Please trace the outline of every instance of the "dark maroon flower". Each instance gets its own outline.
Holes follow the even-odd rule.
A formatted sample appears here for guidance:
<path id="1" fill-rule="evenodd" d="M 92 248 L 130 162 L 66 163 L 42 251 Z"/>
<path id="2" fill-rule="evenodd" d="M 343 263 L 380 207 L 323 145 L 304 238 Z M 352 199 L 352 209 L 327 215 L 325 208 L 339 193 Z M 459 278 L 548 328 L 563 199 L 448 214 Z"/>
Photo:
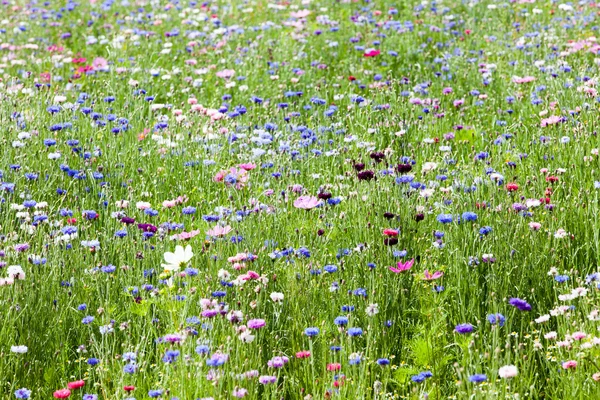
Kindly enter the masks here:
<path id="1" fill-rule="evenodd" d="M 396 237 L 388 237 L 384 239 L 384 244 L 388 246 L 396 245 L 398 242 L 398 238 Z"/>
<path id="2" fill-rule="evenodd" d="M 368 181 L 373 179 L 374 177 L 375 176 L 373 171 L 369 170 L 365 170 L 358 173 L 357 176 L 359 180 L 366 180 Z"/>
<path id="3" fill-rule="evenodd" d="M 144 224 L 142 223 L 137 225 L 139 229 L 145 232 L 150 232 L 154 233 L 157 232 L 157 227 L 153 225 L 149 224 Z"/>
<path id="4" fill-rule="evenodd" d="M 358 163 L 354 164 L 354 166 L 355 170 L 359 172 L 363 170 L 364 170 L 365 166 L 365 164 L 361 163 Z"/>
<path id="5" fill-rule="evenodd" d="M 317 232 L 318 237 L 319 236 L 322 236 L 325 232 L 323 229 L 319 229 Z"/>
<path id="6" fill-rule="evenodd" d="M 399 173 L 407 173 L 411 171 L 412 169 L 412 165 L 410 164 L 398 164 L 396 167 L 396 171 Z"/>
<path id="7" fill-rule="evenodd" d="M 382 152 L 372 152 L 369 157 L 377 162 L 381 162 L 381 160 L 385 158 L 385 154 Z"/>
<path id="8" fill-rule="evenodd" d="M 332 196 L 332 194 L 328 192 L 320 192 L 322 193 L 318 193 L 317 197 L 320 199 L 326 200 L 331 198 Z"/>
<path id="9" fill-rule="evenodd" d="M 389 220 L 394 218 L 395 216 L 394 214 L 389 212 L 386 212 L 383 214 L 384 218 L 385 218 Z"/>
<path id="10" fill-rule="evenodd" d="M 124 216 L 124 217 L 121 218 L 121 222 L 125 224 L 131 224 L 135 223 L 135 219 L 133 218 Z"/>
<path id="11" fill-rule="evenodd" d="M 418 222 L 424 220 L 424 218 L 425 218 L 423 213 L 419 213 L 415 215 L 415 220 Z"/>

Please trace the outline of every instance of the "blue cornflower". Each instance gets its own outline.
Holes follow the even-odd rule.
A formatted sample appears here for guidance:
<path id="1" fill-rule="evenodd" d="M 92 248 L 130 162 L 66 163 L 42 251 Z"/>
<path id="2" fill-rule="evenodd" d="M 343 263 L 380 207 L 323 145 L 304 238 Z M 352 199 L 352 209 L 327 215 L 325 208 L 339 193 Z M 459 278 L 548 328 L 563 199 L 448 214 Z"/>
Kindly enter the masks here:
<path id="1" fill-rule="evenodd" d="M 378 365 L 383 366 L 389 365 L 390 363 L 389 359 L 385 358 L 381 358 L 376 361 Z"/>
<path id="2" fill-rule="evenodd" d="M 156 398 L 161 396 L 163 392 L 163 391 L 159 389 L 157 390 L 151 390 L 148 392 L 148 396 L 152 398 Z"/>
<path id="3" fill-rule="evenodd" d="M 338 325 L 343 326 L 348 324 L 348 318 L 344 316 L 340 316 L 336 318 L 335 317 L 334 324 Z"/>
<path id="4" fill-rule="evenodd" d="M 17 399 L 29 399 L 29 398 L 31 394 L 31 390 L 30 390 L 26 388 L 22 388 L 15 391 L 14 394 Z"/>
<path id="5" fill-rule="evenodd" d="M 355 327 L 353 328 L 349 328 L 347 334 L 352 337 L 360 336 L 364 333 L 363 332 L 362 328 Z"/>
<path id="6" fill-rule="evenodd" d="M 469 381 L 473 383 L 481 383 L 487 381 L 487 376 L 484 374 L 475 374 L 468 377 Z"/>
<path id="7" fill-rule="evenodd" d="M 474 330 L 474 326 L 468 323 L 466 323 L 457 325 L 456 324 L 455 331 L 460 334 L 465 334 L 470 333 Z"/>
<path id="8" fill-rule="evenodd" d="M 487 317 L 488 322 L 493 325 L 499 325 L 500 327 L 504 326 L 505 321 L 505 317 L 501 314 L 497 313 L 498 314 L 489 314 Z"/>
<path id="9" fill-rule="evenodd" d="M 94 321 L 94 317 L 92 316 L 87 316 L 83 318 L 82 321 L 83 324 L 89 324 Z"/>
<path id="10" fill-rule="evenodd" d="M 465 221 L 475 221 L 477 220 L 477 216 L 475 213 L 471 212 L 466 212 L 462 214 L 462 219 Z"/>
<path id="11" fill-rule="evenodd" d="M 338 267 L 334 265 L 327 265 L 323 268 L 326 272 L 331 273 L 333 273 L 337 271 L 338 269 Z"/>
<path id="12" fill-rule="evenodd" d="M 437 217 L 437 221 L 444 224 L 451 223 L 453 220 L 453 218 L 451 214 L 439 214 Z"/>
<path id="13" fill-rule="evenodd" d="M 306 328 L 304 332 L 305 335 L 311 337 L 318 335 L 320 331 L 318 328 L 314 327 L 308 327 L 310 328 Z"/>

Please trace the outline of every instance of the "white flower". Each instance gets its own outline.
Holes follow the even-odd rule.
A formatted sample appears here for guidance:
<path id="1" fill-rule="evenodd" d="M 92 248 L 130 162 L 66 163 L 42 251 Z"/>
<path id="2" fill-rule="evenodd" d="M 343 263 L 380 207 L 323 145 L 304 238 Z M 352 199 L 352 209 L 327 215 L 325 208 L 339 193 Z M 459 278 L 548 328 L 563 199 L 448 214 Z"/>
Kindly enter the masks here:
<path id="1" fill-rule="evenodd" d="M 504 379 L 509 379 L 514 377 L 518 375 L 518 371 L 516 366 L 512 365 L 507 365 L 502 367 L 498 370 L 498 372 L 499 376 Z"/>
<path id="2" fill-rule="evenodd" d="M 284 297 L 284 294 L 279 292 L 272 292 L 270 295 L 271 300 L 276 303 L 283 301 Z"/>
<path id="3" fill-rule="evenodd" d="M 426 173 L 432 171 L 437 168 L 437 163 L 433 162 L 427 162 L 423 164 L 422 169 L 422 173 Z"/>
<path id="4" fill-rule="evenodd" d="M 20 265 L 12 265 L 7 268 L 7 274 L 10 278 L 17 279 L 21 279 L 21 280 L 25 279 L 25 273 L 21 267 Z"/>
<path id="5" fill-rule="evenodd" d="M 376 303 L 368 305 L 365 311 L 368 316 L 373 316 L 379 313 L 378 305 L 379 304 Z"/>
<path id="6" fill-rule="evenodd" d="M 546 322 L 550 319 L 550 315 L 546 314 L 541 316 L 534 320 L 537 324 Z"/>
<path id="7" fill-rule="evenodd" d="M 544 338 L 548 340 L 555 340 L 557 337 L 557 333 L 554 331 L 552 331 L 544 335 Z"/>
<path id="8" fill-rule="evenodd" d="M 568 233 L 563 229 L 561 228 L 559 229 L 558 229 L 554 235 L 555 238 L 560 239 L 561 239 L 567 236 Z"/>
<path id="9" fill-rule="evenodd" d="M 176 271 L 189 262 L 193 256 L 192 247 L 189 245 L 184 249 L 181 245 L 177 245 L 174 253 L 170 252 L 166 252 L 164 255 L 164 259 L 167 264 L 161 264 L 165 271 Z"/>
<path id="10" fill-rule="evenodd" d="M 28 347 L 23 345 L 19 345 L 17 346 L 11 346 L 11 352 L 14 353 L 23 354 L 27 352 L 28 351 Z"/>

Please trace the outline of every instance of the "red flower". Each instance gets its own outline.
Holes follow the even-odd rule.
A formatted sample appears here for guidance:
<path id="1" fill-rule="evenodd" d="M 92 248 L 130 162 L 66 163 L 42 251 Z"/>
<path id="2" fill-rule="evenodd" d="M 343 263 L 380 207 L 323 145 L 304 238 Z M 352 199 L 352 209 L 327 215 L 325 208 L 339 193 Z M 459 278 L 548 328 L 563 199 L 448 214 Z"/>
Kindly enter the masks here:
<path id="1" fill-rule="evenodd" d="M 555 176 L 548 176 L 547 178 L 546 176 L 546 181 L 552 183 L 558 182 L 559 178 Z"/>
<path id="2" fill-rule="evenodd" d="M 68 224 L 73 225 L 77 223 L 77 219 L 73 218 L 68 218 L 67 221 Z"/>
<path id="3" fill-rule="evenodd" d="M 77 380 L 79 381 L 69 382 L 67 386 L 69 390 L 70 389 L 78 389 L 84 386 L 85 385 L 85 381 L 83 380 Z"/>
<path id="4" fill-rule="evenodd" d="M 348 77 L 348 80 L 350 81 L 354 81 L 357 79 L 355 77 L 351 75 L 351 76 Z"/>
<path id="5" fill-rule="evenodd" d="M 124 386 L 123 389 L 128 392 L 134 391 L 135 390 L 135 386 Z"/>
<path id="6" fill-rule="evenodd" d="M 62 389 L 58 390 L 53 393 L 53 397 L 59 399 L 65 399 L 69 397 L 71 393 L 72 392 L 68 389 Z"/>
<path id="7" fill-rule="evenodd" d="M 506 189 L 510 192 L 511 192 L 515 191 L 519 189 L 519 186 L 515 183 L 509 183 L 506 185 Z"/>
<path id="8" fill-rule="evenodd" d="M 467 35 L 468 35 L 472 33 L 472 30 L 468 29 L 467 29 L 463 32 Z"/>

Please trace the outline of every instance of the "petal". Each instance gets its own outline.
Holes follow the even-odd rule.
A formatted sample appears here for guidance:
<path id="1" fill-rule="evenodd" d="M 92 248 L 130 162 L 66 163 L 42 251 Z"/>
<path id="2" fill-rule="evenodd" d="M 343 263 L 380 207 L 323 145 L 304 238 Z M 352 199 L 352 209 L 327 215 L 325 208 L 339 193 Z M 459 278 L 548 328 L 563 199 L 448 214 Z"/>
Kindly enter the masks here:
<path id="1" fill-rule="evenodd" d="M 166 252 L 164 255 L 164 261 L 170 264 L 177 264 L 177 262 L 178 258 L 177 258 L 176 254 L 175 254 L 171 252 Z"/>

